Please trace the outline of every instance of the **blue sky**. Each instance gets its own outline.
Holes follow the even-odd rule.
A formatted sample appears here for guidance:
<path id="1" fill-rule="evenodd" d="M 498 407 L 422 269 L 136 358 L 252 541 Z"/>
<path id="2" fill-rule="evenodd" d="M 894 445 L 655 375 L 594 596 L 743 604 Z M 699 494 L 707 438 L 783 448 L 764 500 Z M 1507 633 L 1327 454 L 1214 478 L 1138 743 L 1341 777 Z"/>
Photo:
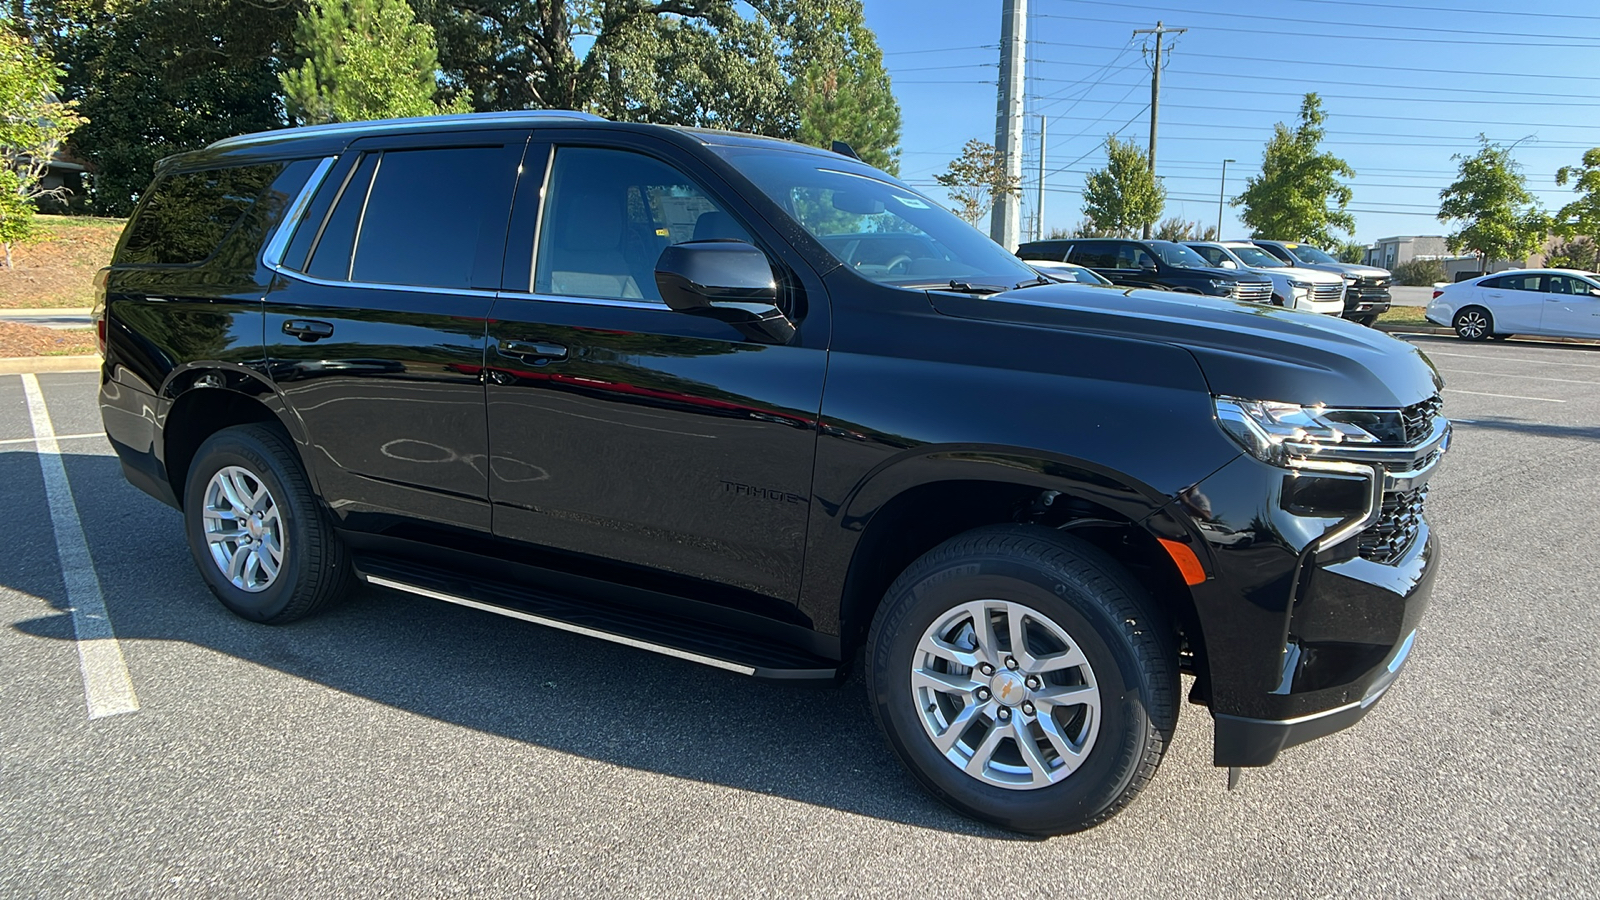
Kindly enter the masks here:
<path id="1" fill-rule="evenodd" d="M 1027 210 L 1031 210 L 1037 158 L 1037 113 L 1047 115 L 1045 230 L 1080 220 L 1084 172 L 1103 163 L 1104 136 L 1117 131 L 1143 146 L 1148 136 L 1149 69 L 1133 28 L 1187 25 L 1163 74 L 1157 162 L 1170 196 L 1166 214 L 1215 223 L 1222 158 L 1228 158 L 1228 196 L 1235 196 L 1258 167 L 1274 122 L 1294 122 L 1303 92 L 1318 91 L 1328 115 L 1326 147 L 1352 164 L 1357 239 L 1367 243 L 1390 235 L 1447 233 L 1436 219 L 1438 192 L 1454 179 L 1456 153 L 1471 153 L 1479 133 L 1515 147 L 1530 187 L 1548 210 L 1571 200 L 1571 190 L 1554 185 L 1554 172 L 1600 142 L 1600 5 L 1542 0 L 1497 6 L 1485 0 L 1406 1 L 1286 0 L 1242 6 L 1174 0 L 1030 0 Z M 939 197 L 932 180 L 972 137 L 994 141 L 1000 0 L 865 0 L 866 19 L 878 36 L 903 114 L 901 178 Z M 1224 213 L 1224 237 L 1246 234 L 1230 206 Z"/>

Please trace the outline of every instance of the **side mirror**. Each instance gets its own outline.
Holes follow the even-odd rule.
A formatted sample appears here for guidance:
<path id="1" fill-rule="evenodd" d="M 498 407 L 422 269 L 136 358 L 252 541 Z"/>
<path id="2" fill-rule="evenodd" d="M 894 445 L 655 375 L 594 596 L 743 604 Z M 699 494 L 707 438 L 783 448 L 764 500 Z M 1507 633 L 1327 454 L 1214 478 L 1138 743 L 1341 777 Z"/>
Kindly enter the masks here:
<path id="1" fill-rule="evenodd" d="M 795 333 L 795 325 L 777 306 L 778 288 L 769 261 L 763 252 L 748 243 L 734 240 L 689 241 L 669 246 L 659 256 L 655 271 L 656 284 L 665 304 L 675 311 L 714 318 L 732 325 L 751 339 L 771 343 L 786 343 Z"/>
<path id="2" fill-rule="evenodd" d="M 1141 261 L 1139 268 L 1146 272 L 1153 272 L 1157 271 L 1157 266 L 1153 260 L 1146 259 Z"/>

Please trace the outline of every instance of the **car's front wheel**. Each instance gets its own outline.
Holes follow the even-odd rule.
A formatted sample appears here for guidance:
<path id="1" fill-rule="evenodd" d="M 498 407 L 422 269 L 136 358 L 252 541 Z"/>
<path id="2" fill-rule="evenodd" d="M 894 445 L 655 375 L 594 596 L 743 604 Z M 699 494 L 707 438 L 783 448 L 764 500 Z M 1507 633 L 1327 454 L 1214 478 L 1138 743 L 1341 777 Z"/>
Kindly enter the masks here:
<path id="1" fill-rule="evenodd" d="M 190 465 L 183 501 L 186 536 L 201 576 L 224 606 L 245 619 L 280 625 L 313 614 L 344 592 L 352 580 L 352 568 L 344 547 L 318 505 L 298 457 L 283 434 L 266 425 L 244 425 L 219 430 L 202 444 Z"/>
<path id="2" fill-rule="evenodd" d="M 1460 338 L 1471 341 L 1483 341 L 1493 336 L 1493 319 L 1489 311 L 1481 307 L 1469 306 L 1457 312 L 1453 320 L 1453 328 Z"/>
<path id="3" fill-rule="evenodd" d="M 867 660 L 874 713 L 896 755 L 933 795 L 959 811 L 1023 833 L 1058 834 L 1097 825 L 1125 807 L 1153 776 L 1176 725 L 1178 685 L 1171 631 L 1142 589 L 1115 561 L 1090 544 L 1051 530 L 1025 526 L 995 526 L 959 535 L 917 560 L 894 582 L 875 618 L 869 638 Z"/>

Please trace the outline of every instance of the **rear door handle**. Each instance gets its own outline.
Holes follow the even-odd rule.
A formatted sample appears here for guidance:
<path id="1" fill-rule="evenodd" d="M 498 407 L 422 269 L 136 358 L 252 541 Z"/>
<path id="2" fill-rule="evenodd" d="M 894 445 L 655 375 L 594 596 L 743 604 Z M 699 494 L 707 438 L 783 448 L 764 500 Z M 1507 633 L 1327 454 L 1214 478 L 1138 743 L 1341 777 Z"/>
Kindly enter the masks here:
<path id="1" fill-rule="evenodd" d="M 282 331 L 286 334 L 295 336 L 305 342 L 313 342 L 332 335 L 335 327 L 330 323 L 315 320 L 295 319 L 285 320 L 282 326 Z"/>
<path id="2" fill-rule="evenodd" d="M 497 352 L 502 356 L 529 361 L 538 361 L 563 360 L 568 358 L 569 351 L 566 346 L 546 342 L 501 340 L 497 344 Z"/>

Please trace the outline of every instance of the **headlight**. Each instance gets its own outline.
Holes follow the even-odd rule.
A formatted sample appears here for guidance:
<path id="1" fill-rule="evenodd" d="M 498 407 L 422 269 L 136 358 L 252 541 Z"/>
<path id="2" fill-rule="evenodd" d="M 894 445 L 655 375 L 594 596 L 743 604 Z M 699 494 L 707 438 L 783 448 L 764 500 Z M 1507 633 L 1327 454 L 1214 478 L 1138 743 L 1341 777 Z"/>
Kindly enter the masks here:
<path id="1" fill-rule="evenodd" d="M 1276 465 L 1287 466 L 1292 458 L 1303 457 L 1320 445 L 1370 445 L 1379 443 L 1380 439 L 1358 425 L 1325 417 L 1327 410 L 1320 406 L 1307 407 L 1296 404 L 1225 397 L 1215 397 L 1216 415 L 1224 430 L 1257 459 Z"/>
<path id="2" fill-rule="evenodd" d="M 1220 290 L 1230 290 L 1234 284 L 1231 280 L 1217 279 L 1209 279 L 1209 283 L 1212 288 Z"/>
<path id="3" fill-rule="evenodd" d="M 1313 285 L 1309 282 L 1295 281 L 1291 280 L 1289 283 L 1292 289 L 1303 290 L 1307 290 L 1311 289 Z"/>
<path id="4" fill-rule="evenodd" d="M 1346 286 L 1357 284 L 1358 278 L 1348 275 L 1341 275 L 1342 278 Z"/>

